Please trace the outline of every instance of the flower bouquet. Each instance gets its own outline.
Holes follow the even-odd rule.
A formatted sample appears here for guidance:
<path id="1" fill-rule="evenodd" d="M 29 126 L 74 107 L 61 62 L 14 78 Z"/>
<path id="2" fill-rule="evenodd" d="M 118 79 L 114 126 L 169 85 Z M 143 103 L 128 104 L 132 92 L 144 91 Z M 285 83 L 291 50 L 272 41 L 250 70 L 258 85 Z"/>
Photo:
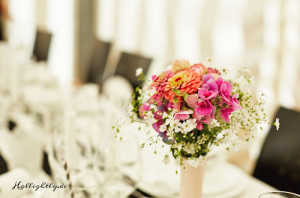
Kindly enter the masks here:
<path id="1" fill-rule="evenodd" d="M 130 107 L 132 121 L 137 121 L 137 118 L 142 119 L 149 123 L 158 134 L 160 139 L 170 146 L 170 152 L 174 158 L 179 160 L 182 166 L 181 177 L 181 184 L 180 197 L 202 197 L 202 183 L 203 171 L 205 163 L 205 157 L 213 146 L 223 145 L 228 149 L 237 144 L 238 140 L 249 140 L 254 137 L 257 129 L 262 130 L 262 125 L 267 122 L 264 110 L 264 94 L 257 95 L 253 86 L 253 80 L 249 72 L 245 69 L 239 71 L 237 76 L 230 78 L 227 69 L 220 70 L 206 66 L 201 63 L 191 65 L 187 60 L 175 60 L 167 69 L 160 74 L 152 76 L 152 81 L 147 82 L 143 87 L 137 88 Z M 142 78 L 141 70 L 136 72 Z"/>

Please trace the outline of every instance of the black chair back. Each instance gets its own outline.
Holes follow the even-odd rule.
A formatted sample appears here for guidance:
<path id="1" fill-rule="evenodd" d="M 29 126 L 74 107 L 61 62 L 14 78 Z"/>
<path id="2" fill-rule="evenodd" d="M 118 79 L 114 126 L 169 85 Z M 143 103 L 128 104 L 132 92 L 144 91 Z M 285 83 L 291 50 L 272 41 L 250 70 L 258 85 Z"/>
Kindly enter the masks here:
<path id="1" fill-rule="evenodd" d="M 8 166 L 6 161 L 1 154 L 0 152 L 0 175 L 5 173 L 8 172 Z"/>
<path id="2" fill-rule="evenodd" d="M 280 190 L 292 192 L 300 194 L 300 112 L 298 112 L 281 107 L 277 113 L 276 117 L 280 118 L 280 128 L 278 132 L 275 126 L 273 126 L 267 136 L 260 155 L 253 175 L 257 178 L 271 185 Z"/>
<path id="3" fill-rule="evenodd" d="M 91 60 L 90 69 L 89 67 L 87 82 L 94 83 L 101 85 L 105 68 L 108 58 L 109 52 L 111 47 L 111 43 L 107 42 L 104 42 L 97 39 L 94 44 L 94 48 Z"/>
<path id="4" fill-rule="evenodd" d="M 138 80 L 138 78 L 136 75 L 136 71 L 138 68 L 142 68 L 143 69 L 143 73 L 146 75 L 152 61 L 152 59 L 150 58 L 134 54 L 123 52 L 119 60 L 116 70 L 115 75 L 119 75 L 124 77 L 129 80 L 129 81 L 132 85 L 135 88 L 139 86 L 142 82 Z"/>
<path id="5" fill-rule="evenodd" d="M 0 41 L 3 41 L 4 40 L 3 31 L 1 17 L 1 10 L 0 13 Z"/>
<path id="6" fill-rule="evenodd" d="M 33 57 L 38 61 L 46 61 L 48 60 L 48 56 L 51 42 L 52 38 L 52 34 L 48 32 L 39 30 L 36 33 L 36 35 L 33 52 Z"/>

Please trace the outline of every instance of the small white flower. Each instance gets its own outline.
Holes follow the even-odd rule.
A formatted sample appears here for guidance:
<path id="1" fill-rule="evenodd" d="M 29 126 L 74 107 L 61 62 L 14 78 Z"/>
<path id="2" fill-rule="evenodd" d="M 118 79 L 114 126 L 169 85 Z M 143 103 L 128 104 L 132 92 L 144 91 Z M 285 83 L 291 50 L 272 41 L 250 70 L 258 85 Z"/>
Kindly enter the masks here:
<path id="1" fill-rule="evenodd" d="M 128 112 L 131 116 L 133 109 L 133 105 L 131 103 L 128 108 Z"/>
<path id="2" fill-rule="evenodd" d="M 149 122 L 150 123 L 152 124 L 158 121 L 154 118 L 154 117 L 153 113 L 150 111 L 149 111 L 145 113 L 146 117 L 146 118 Z"/>
<path id="3" fill-rule="evenodd" d="M 165 132 L 167 130 L 167 126 L 164 124 L 162 124 L 159 129 L 161 132 Z"/>
<path id="4" fill-rule="evenodd" d="M 189 165 L 196 168 L 196 167 L 205 165 L 205 160 L 206 162 L 205 157 L 201 156 L 198 158 L 188 159 L 188 161 L 187 161 Z"/>
<path id="5" fill-rule="evenodd" d="M 150 90 L 148 95 L 151 96 L 155 94 L 156 94 L 156 92 L 155 88 L 151 88 L 153 89 L 148 89 Z"/>
<path id="6" fill-rule="evenodd" d="M 172 125 L 174 121 L 175 120 L 169 117 L 166 117 L 165 124 L 168 125 Z M 163 113 L 163 115 L 164 115 L 164 114 Z"/>
<path id="7" fill-rule="evenodd" d="M 138 76 L 142 74 L 143 73 L 143 69 L 142 68 L 138 68 L 136 71 L 136 76 Z"/>
<path id="8" fill-rule="evenodd" d="M 217 127 L 221 126 L 220 125 L 220 123 L 215 119 L 214 118 L 211 122 L 211 125 Z"/>
<path id="9" fill-rule="evenodd" d="M 181 129 L 182 127 L 183 132 L 187 133 L 191 131 L 195 128 L 196 128 L 196 124 L 194 120 L 195 119 L 189 119 L 187 120 L 181 124 Z"/>
<path id="10" fill-rule="evenodd" d="M 172 130 L 172 131 L 179 132 L 181 131 L 181 126 L 180 128 L 181 124 L 179 121 L 180 120 L 176 120 L 168 119 L 167 120 L 170 124 L 170 126 Z M 167 125 L 167 122 L 166 123 Z"/>
<path id="11" fill-rule="evenodd" d="M 279 118 L 276 118 L 276 120 L 274 124 L 276 127 L 277 132 L 278 131 L 280 126 Z"/>
<path id="12" fill-rule="evenodd" d="M 169 115 L 165 112 L 163 112 L 163 119 L 165 119 L 169 117 Z"/>
<path id="13" fill-rule="evenodd" d="M 157 106 L 153 104 L 151 104 L 150 107 L 151 110 L 156 111 L 157 111 Z"/>
<path id="14" fill-rule="evenodd" d="M 170 156 L 169 155 L 165 155 L 164 160 L 163 158 L 163 163 L 166 164 L 166 165 L 170 163 Z"/>

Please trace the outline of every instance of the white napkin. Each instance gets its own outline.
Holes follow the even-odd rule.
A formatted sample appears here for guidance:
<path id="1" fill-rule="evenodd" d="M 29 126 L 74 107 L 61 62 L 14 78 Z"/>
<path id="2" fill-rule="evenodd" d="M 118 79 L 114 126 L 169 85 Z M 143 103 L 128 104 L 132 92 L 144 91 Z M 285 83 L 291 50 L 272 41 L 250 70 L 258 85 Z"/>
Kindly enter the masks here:
<path id="1" fill-rule="evenodd" d="M 11 133 L 6 130 L 2 130 L 0 133 L 0 149 L 3 156 L 7 161 L 9 169 L 11 170 L 15 168 L 22 167 L 29 171 L 33 175 L 42 168 L 42 156 L 43 156 L 41 143 L 37 137 L 17 130 Z"/>
<path id="2" fill-rule="evenodd" d="M 19 190 L 15 188 L 14 191 L 12 188 L 15 186 L 16 182 L 17 184 L 20 180 L 22 184 L 29 182 L 31 178 L 29 173 L 25 170 L 21 168 L 18 168 L 4 174 L 0 176 L 0 198 L 13 198 L 20 197 L 28 193 L 29 189 Z"/>

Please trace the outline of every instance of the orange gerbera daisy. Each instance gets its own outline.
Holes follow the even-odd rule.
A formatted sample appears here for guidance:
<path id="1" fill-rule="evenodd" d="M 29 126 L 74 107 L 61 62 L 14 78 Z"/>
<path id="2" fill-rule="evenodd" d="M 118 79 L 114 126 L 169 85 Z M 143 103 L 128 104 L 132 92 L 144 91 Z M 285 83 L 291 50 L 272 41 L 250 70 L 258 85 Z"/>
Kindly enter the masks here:
<path id="1" fill-rule="evenodd" d="M 169 79 L 166 85 L 165 90 L 165 98 L 171 102 L 173 102 L 173 97 L 175 96 L 174 89 L 189 94 L 197 93 L 199 86 L 200 88 L 201 82 L 200 78 L 196 72 L 189 70 L 184 70 L 177 73 Z"/>

